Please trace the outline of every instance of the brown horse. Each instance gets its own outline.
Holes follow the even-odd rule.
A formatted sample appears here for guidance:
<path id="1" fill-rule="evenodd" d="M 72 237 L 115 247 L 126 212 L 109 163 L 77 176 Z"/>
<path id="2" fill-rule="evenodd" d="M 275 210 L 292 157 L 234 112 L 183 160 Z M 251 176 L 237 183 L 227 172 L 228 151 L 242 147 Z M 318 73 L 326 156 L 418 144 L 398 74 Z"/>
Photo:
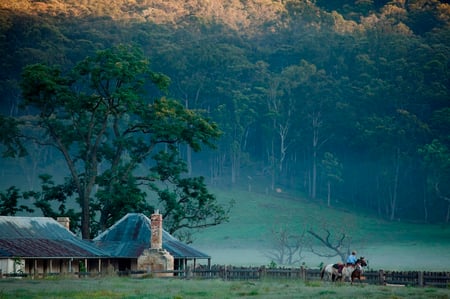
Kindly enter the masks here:
<path id="1" fill-rule="evenodd" d="M 356 280 L 354 279 L 358 279 L 359 282 L 361 282 L 361 278 L 363 277 L 363 273 L 362 269 L 357 268 L 352 272 L 351 277 L 351 283 L 352 283 Z"/>
<path id="2" fill-rule="evenodd" d="M 362 271 L 363 273 L 363 267 L 367 266 L 367 263 L 364 257 L 361 257 L 356 261 L 355 266 L 346 266 L 342 271 L 342 278 L 345 282 L 347 279 L 352 283 L 354 282 L 355 278 L 358 278 L 359 282 L 361 281 Z"/>
<path id="3" fill-rule="evenodd" d="M 348 279 L 352 283 L 357 277 L 360 282 L 363 270 L 363 267 L 367 266 L 367 263 L 364 257 L 361 257 L 356 261 L 355 266 L 345 266 L 342 264 L 329 264 L 325 266 L 321 269 L 321 279 L 322 281 L 325 277 L 329 280 L 333 281 L 333 282 L 338 280 L 342 281 L 342 280 L 346 281 Z"/>

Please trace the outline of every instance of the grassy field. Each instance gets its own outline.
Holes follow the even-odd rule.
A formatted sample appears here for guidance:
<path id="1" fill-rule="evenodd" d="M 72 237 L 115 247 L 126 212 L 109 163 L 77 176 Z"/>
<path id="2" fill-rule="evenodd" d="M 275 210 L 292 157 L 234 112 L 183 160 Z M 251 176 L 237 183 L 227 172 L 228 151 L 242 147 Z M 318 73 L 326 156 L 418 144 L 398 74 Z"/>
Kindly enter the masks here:
<path id="1" fill-rule="evenodd" d="M 188 280 L 166 279 L 140 279 L 109 277 L 110 278 L 87 279 L 72 279 L 14 280 L 6 279 L 0 280 L 0 298 L 88 298 L 92 299 L 103 298 L 142 298 L 165 299 L 212 298 L 216 299 L 239 298 L 356 298 L 450 298 L 450 289 L 399 287 L 375 286 L 364 285 L 334 284 L 316 281 L 312 282 L 303 282 L 292 280 L 245 281 L 230 282 L 218 280 Z"/>
<path id="2" fill-rule="evenodd" d="M 306 200 L 301 197 L 282 193 L 277 196 L 270 196 L 262 193 L 239 191 L 231 191 L 212 190 L 224 204 L 234 200 L 234 205 L 230 217 L 230 222 L 206 229 L 197 233 L 193 245 L 211 255 L 213 263 L 240 265 L 265 265 L 271 262 L 266 253 L 273 247 L 272 231 L 284 228 L 293 234 L 301 234 L 308 229 L 323 233 L 324 228 L 330 229 L 337 236 L 344 233 L 351 238 L 352 249 L 356 249 L 359 254 L 369 258 L 371 269 L 450 271 L 450 226 L 409 223 L 397 221 L 393 222 L 379 219 L 370 215 L 351 213 L 336 204 L 330 208 L 318 201 L 314 202 Z M 322 262 L 337 262 L 337 257 L 325 259 L 305 250 L 303 254 L 303 262 L 310 267 L 316 267 Z M 427 259 L 423 258 L 426 253 Z"/>

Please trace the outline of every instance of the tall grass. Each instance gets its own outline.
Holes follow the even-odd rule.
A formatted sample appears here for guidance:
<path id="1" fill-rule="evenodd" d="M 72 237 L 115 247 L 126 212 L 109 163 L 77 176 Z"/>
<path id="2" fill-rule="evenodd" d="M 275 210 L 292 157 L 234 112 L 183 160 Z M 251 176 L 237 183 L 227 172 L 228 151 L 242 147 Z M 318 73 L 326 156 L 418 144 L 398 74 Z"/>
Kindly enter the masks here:
<path id="1" fill-rule="evenodd" d="M 307 282 L 291 280 L 239 281 L 234 282 L 217 280 L 189 280 L 167 279 L 140 279 L 109 277 L 110 278 L 88 279 L 18 280 L 0 280 L 0 298 L 87 298 L 91 299 L 106 298 L 143 298 L 166 299 L 211 298 L 217 299 L 236 298 L 450 298 L 450 289 L 398 287 L 393 287 L 366 285 L 352 285 L 339 283 L 335 284 L 317 281 Z"/>

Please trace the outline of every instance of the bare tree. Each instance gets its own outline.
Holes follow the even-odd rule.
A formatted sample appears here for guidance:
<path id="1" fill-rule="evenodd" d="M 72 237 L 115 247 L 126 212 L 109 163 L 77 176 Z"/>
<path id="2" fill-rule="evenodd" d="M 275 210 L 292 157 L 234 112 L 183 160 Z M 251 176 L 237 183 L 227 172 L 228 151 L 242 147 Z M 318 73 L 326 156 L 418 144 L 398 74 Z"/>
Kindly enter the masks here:
<path id="1" fill-rule="evenodd" d="M 317 250 L 311 245 L 311 251 L 318 256 L 331 258 L 332 257 L 339 256 L 343 262 L 345 261 L 350 249 L 352 238 L 344 232 L 334 233 L 327 228 L 324 228 L 322 233 L 319 233 L 311 229 L 310 228 L 307 232 L 311 235 L 322 245 Z"/>
<path id="2" fill-rule="evenodd" d="M 299 264 L 303 259 L 303 253 L 305 249 L 309 245 L 305 230 L 299 234 L 295 234 L 290 231 L 287 227 L 282 227 L 277 230 L 273 228 L 271 232 L 273 245 L 272 249 L 268 250 L 265 254 L 270 260 L 278 264 L 283 265 L 290 265 Z"/>

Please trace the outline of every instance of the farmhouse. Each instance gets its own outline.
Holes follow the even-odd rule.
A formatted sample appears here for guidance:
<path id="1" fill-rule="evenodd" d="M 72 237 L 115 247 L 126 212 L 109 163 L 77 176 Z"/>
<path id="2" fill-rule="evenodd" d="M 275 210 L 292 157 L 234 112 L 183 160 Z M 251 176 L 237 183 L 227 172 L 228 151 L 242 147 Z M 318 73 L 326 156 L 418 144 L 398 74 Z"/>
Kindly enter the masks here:
<path id="1" fill-rule="evenodd" d="M 94 272 L 101 272 L 108 265 L 109 257 L 108 253 L 97 247 L 92 243 L 79 238 L 68 229 L 69 225 L 69 220 L 65 217 L 58 218 L 59 222 L 50 217 L 22 217 L 0 216 L 0 272 L 4 274 L 18 274 L 35 275 L 42 274 L 47 275 L 57 273 Z"/>
<path id="2" fill-rule="evenodd" d="M 143 214 L 137 213 L 129 213 L 116 223 L 93 240 L 98 247 L 107 252 L 114 258 L 111 261 L 115 268 L 120 271 L 135 270 L 171 270 L 160 263 L 159 266 L 156 261 L 147 263 L 144 261 L 151 252 L 156 253 L 165 254 L 164 251 L 170 254 L 173 258 L 173 270 L 185 270 L 189 265 L 195 268 L 198 260 L 206 260 L 210 268 L 211 260 L 210 256 L 191 247 L 181 242 L 162 229 L 162 219 L 160 214 L 156 213 L 151 216 L 151 220 Z M 167 259 L 166 255 L 163 259 Z"/>
<path id="3" fill-rule="evenodd" d="M 211 257 L 181 242 L 162 229 L 162 219 L 159 213 L 151 215 L 152 220 L 143 214 L 131 213 L 125 216 L 110 228 L 102 233 L 92 241 L 82 240 L 69 230 L 69 219 L 61 216 L 58 221 L 48 217 L 22 217 L 0 216 L 0 275 L 23 274 L 32 276 L 86 272 L 91 273 L 98 273 L 122 271 L 167 271 L 167 275 L 173 275 L 173 270 L 186 270 L 190 262 L 195 267 L 199 259 L 207 260 L 209 267 L 211 262 Z"/>

